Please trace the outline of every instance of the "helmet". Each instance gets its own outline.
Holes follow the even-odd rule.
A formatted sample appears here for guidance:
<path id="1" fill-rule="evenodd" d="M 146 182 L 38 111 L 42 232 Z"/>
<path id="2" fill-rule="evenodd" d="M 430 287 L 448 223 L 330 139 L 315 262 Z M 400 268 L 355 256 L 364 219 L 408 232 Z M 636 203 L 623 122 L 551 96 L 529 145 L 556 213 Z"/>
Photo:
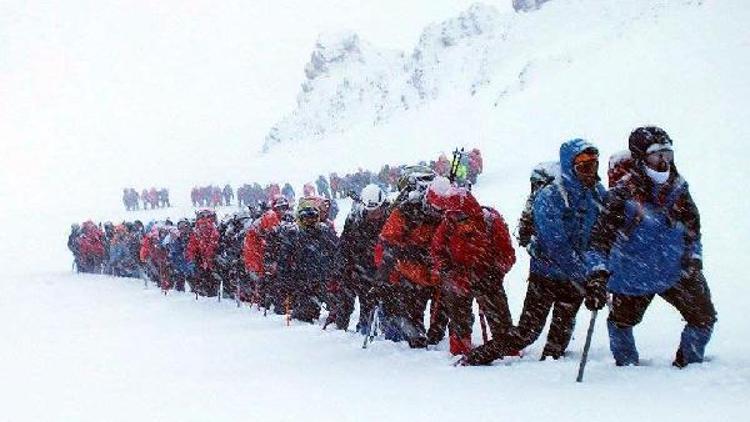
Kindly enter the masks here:
<path id="1" fill-rule="evenodd" d="M 419 165 L 412 165 L 404 168 L 398 181 L 397 186 L 400 191 L 407 190 L 424 190 L 435 177 L 435 173 L 430 167 Z"/>
<path id="2" fill-rule="evenodd" d="M 640 127 L 632 131 L 629 137 L 629 150 L 635 160 L 643 159 L 648 153 L 656 151 L 660 149 L 671 149 L 673 142 L 667 133 L 661 128 L 653 126 L 647 126 L 645 127 Z"/>
<path id="3" fill-rule="evenodd" d="M 284 196 L 279 194 L 273 196 L 273 198 L 271 202 L 271 208 L 275 210 L 280 209 L 288 209 L 289 207 L 289 203 L 288 199 Z"/>
<path id="4" fill-rule="evenodd" d="M 207 218 L 211 219 L 215 221 L 217 220 L 216 213 L 212 210 L 207 209 L 203 209 L 196 212 L 196 219 L 200 219 Z"/>
<path id="5" fill-rule="evenodd" d="M 360 198 L 366 209 L 371 210 L 380 207 L 384 203 L 386 199 L 386 195 L 380 187 L 374 184 L 369 184 L 363 188 L 360 195 Z"/>

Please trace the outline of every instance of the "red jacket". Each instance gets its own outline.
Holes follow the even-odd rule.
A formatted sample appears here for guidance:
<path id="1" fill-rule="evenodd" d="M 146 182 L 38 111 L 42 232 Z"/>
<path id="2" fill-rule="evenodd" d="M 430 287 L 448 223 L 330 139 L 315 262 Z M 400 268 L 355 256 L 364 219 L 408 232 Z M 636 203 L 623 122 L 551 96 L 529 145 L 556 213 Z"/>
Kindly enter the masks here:
<path id="1" fill-rule="evenodd" d="M 432 286 L 436 283 L 430 275 L 430 269 L 429 254 L 431 241 L 437 227 L 437 222 L 431 222 L 421 216 L 418 212 L 413 214 L 405 212 L 404 207 L 418 207 L 422 205 L 404 203 L 393 211 L 389 216 L 384 225 L 380 235 L 381 245 L 376 248 L 376 265 L 383 265 L 383 255 L 387 253 L 394 258 L 394 267 L 389 276 L 390 283 L 398 283 L 401 277 L 406 279 L 415 284 L 426 286 Z"/>
<path id="2" fill-rule="evenodd" d="M 188 261 L 195 262 L 197 266 L 205 270 L 210 270 L 213 268 L 219 239 L 219 233 L 211 217 L 204 217 L 197 220 L 195 228 L 189 238 L 185 255 Z"/>
<path id="3" fill-rule="evenodd" d="M 87 221 L 82 224 L 82 234 L 77 241 L 79 253 L 84 257 L 103 257 L 105 253 L 102 231 L 91 221 Z"/>
<path id="4" fill-rule="evenodd" d="M 265 235 L 275 228 L 281 221 L 276 212 L 269 210 L 253 223 L 252 227 L 246 233 L 243 245 L 243 259 L 245 267 L 248 271 L 252 272 L 259 276 L 264 275 L 264 256 L 266 244 Z"/>
<path id="5" fill-rule="evenodd" d="M 454 189 L 446 199 L 447 204 L 445 214 L 436 232 L 431 245 L 431 254 L 433 261 L 432 276 L 435 282 L 462 294 L 468 294 L 475 279 L 486 277 L 491 273 L 503 275 L 508 272 L 515 262 L 515 255 L 507 226 L 502 217 L 496 210 L 489 208 L 483 209 L 469 192 L 464 189 Z"/>
<path id="6" fill-rule="evenodd" d="M 475 198 L 465 189 L 452 188 L 450 192 L 442 196 L 432 197 L 428 199 L 446 211 L 432 239 L 430 251 L 433 263 L 431 275 L 435 284 L 441 284 L 459 293 L 467 294 L 471 286 L 473 277 L 483 276 L 486 272 L 486 255 L 490 245 L 482 210 Z"/>
<path id="7" fill-rule="evenodd" d="M 139 257 L 141 262 L 146 262 L 151 256 L 152 251 L 154 248 L 154 242 L 158 240 L 158 234 L 156 240 L 154 239 L 155 235 L 153 230 L 148 233 L 142 238 L 139 253 Z"/>

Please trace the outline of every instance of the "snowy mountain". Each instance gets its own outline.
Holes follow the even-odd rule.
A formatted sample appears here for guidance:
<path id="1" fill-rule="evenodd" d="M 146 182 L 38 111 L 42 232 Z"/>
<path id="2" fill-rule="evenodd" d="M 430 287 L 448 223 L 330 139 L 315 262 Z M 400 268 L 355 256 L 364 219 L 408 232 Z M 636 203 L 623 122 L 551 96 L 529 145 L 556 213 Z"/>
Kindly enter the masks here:
<path id="1" fill-rule="evenodd" d="M 595 1 L 569 0 L 549 4 L 539 11 L 535 2 L 518 4 L 519 8 L 533 10 L 533 13 L 500 13 L 494 6 L 477 3 L 457 17 L 426 27 L 412 52 L 403 52 L 382 50 L 362 40 L 357 34 L 349 33 L 321 36 L 304 71 L 306 76 L 297 99 L 297 108 L 269 130 L 263 149 L 268 152 L 276 144 L 299 142 L 313 142 L 327 137 L 348 134 L 359 128 L 388 125 L 393 117 L 411 115 L 432 104 L 452 100 L 455 95 L 477 98 L 461 100 L 478 107 L 503 107 L 513 95 L 527 88 L 532 79 L 556 73 L 559 68 L 573 68 L 583 60 L 607 50 L 612 43 L 639 33 L 644 26 L 656 25 L 688 10 L 700 10 L 701 2 L 688 0 L 643 2 L 635 1 Z M 649 49 L 658 50 L 658 42 Z"/>
<path id="2" fill-rule="evenodd" d="M 264 145 L 264 151 L 283 140 L 303 140 L 309 138 L 319 138 L 329 134 L 346 130 L 352 122 L 366 121 L 379 122 L 387 118 L 393 111 L 389 105 L 394 103 L 392 96 L 400 91 L 393 85 L 396 79 L 393 73 L 406 64 L 402 53 L 386 51 L 380 51 L 369 44 L 360 40 L 359 36 L 353 32 L 320 37 L 305 69 L 306 79 L 303 83 L 297 99 L 298 108 L 270 130 Z"/>
<path id="3" fill-rule="evenodd" d="M 459 17 L 426 28 L 420 38 L 418 44 L 410 54 L 381 50 L 361 40 L 357 34 L 349 33 L 323 36 L 318 41 L 305 70 L 306 79 L 302 84 L 297 100 L 297 108 L 271 129 L 264 145 L 264 152 L 277 143 L 318 139 L 333 134 L 344 133 L 354 126 L 383 124 L 393 115 L 427 103 L 439 97 L 442 91 L 451 87 L 473 93 L 489 82 L 488 54 L 503 24 L 495 7 L 476 3 Z"/>

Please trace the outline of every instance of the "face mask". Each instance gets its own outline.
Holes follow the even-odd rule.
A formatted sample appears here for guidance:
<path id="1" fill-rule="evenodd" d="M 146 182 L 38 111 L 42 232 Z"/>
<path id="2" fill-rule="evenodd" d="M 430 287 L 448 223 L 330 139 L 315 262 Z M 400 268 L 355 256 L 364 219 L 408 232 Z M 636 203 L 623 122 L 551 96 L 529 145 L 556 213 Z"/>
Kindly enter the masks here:
<path id="1" fill-rule="evenodd" d="M 669 169 L 663 172 L 660 172 L 652 169 L 648 166 L 644 166 L 646 174 L 651 178 L 653 182 L 659 185 L 666 183 L 670 175 Z"/>

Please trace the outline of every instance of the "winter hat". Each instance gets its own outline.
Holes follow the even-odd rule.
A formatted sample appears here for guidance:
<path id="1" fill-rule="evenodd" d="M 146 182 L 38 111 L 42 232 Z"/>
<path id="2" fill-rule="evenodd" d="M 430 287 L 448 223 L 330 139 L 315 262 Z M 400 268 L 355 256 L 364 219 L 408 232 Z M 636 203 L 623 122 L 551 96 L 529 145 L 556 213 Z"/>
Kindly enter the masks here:
<path id="1" fill-rule="evenodd" d="M 639 160 L 644 158 L 649 153 L 665 150 L 671 150 L 673 142 L 667 133 L 661 128 L 654 126 L 640 127 L 632 131 L 629 138 L 629 151 L 631 152 L 633 159 Z"/>

